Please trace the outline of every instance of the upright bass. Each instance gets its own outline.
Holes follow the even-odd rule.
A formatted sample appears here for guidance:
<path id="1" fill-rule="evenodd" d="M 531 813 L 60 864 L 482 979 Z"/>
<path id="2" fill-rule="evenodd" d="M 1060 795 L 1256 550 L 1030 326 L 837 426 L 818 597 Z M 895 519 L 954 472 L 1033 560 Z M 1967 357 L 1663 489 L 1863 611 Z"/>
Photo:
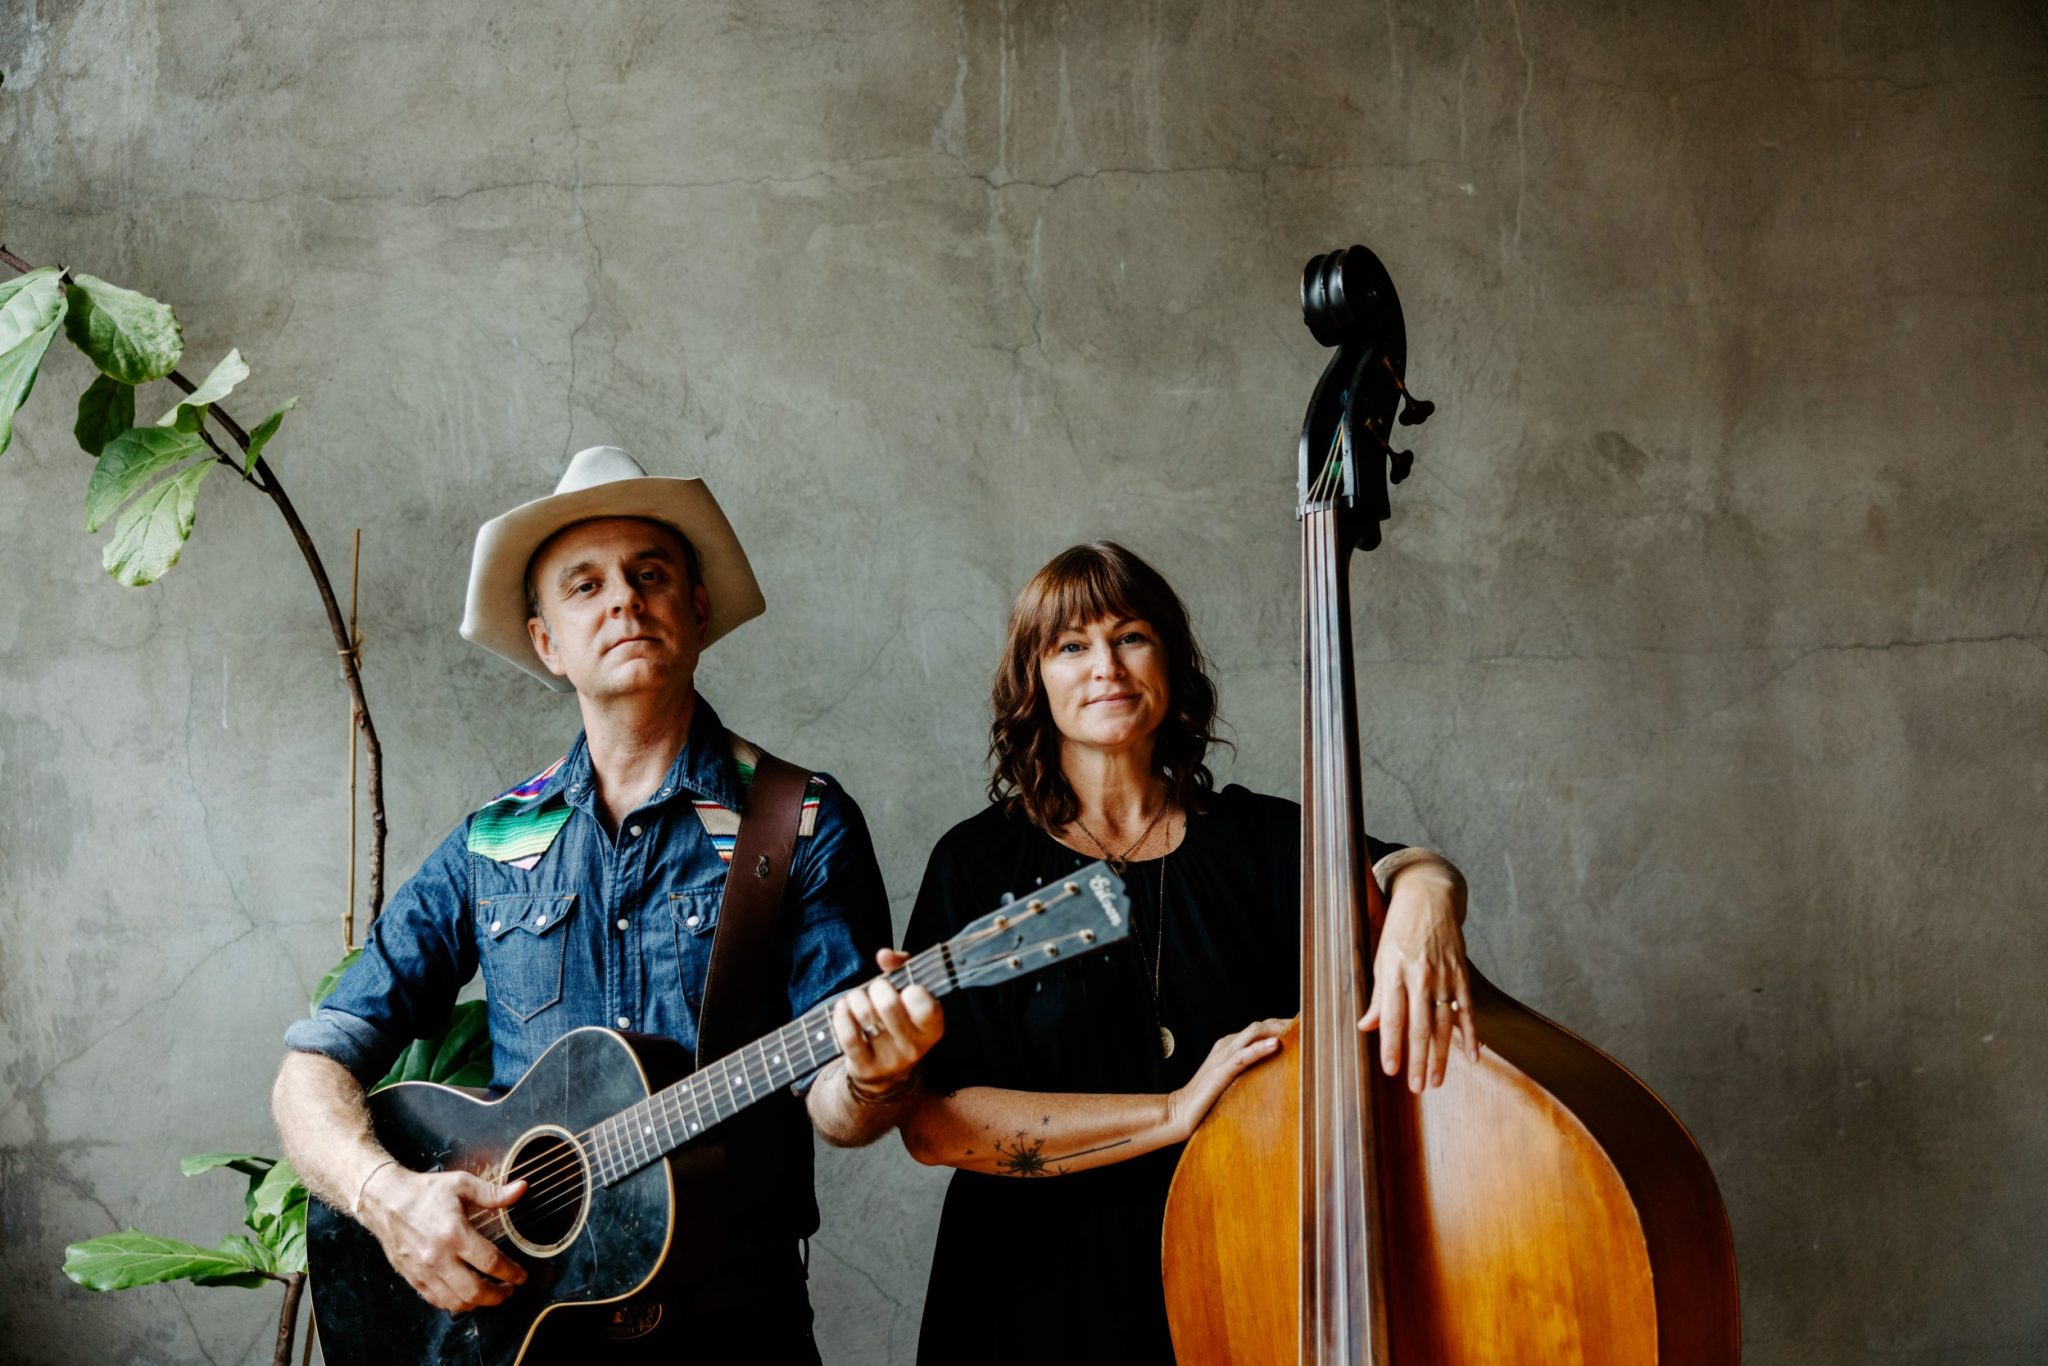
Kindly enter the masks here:
<path id="1" fill-rule="evenodd" d="M 1470 973 L 1473 1013 L 1482 1047 L 1477 1063 L 1454 1050 L 1443 1086 L 1416 1096 L 1374 1066 L 1375 1045 L 1354 1027 L 1370 998 L 1370 963 L 1385 904 L 1366 865 L 1350 634 L 1349 555 L 1378 546 L 1393 483 L 1407 475 L 1413 455 L 1392 448 L 1392 424 L 1424 421 L 1433 407 L 1406 393 L 1406 323 L 1390 278 L 1374 253 L 1358 245 L 1310 260 L 1301 290 L 1304 316 L 1318 343 L 1338 348 L 1316 388 L 1301 433 L 1298 459 L 1303 598 L 1302 1012 L 1277 1058 L 1238 1079 L 1185 1148 L 1170 1194 L 1163 1233 L 1164 1285 L 1175 1350 L 1183 1365 L 1294 1362 L 1308 1366 L 1729 1366 L 1740 1358 L 1737 1289 L 1730 1226 L 1709 1166 L 1683 1125 L 1649 1088 L 1606 1054 Z"/>

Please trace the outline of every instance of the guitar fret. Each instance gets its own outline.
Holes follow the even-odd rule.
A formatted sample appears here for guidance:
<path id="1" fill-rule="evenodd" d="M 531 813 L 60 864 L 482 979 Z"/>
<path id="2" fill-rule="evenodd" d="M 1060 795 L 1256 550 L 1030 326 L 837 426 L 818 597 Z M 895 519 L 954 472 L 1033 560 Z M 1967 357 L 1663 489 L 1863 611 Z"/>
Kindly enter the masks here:
<path id="1" fill-rule="evenodd" d="M 830 1004 L 822 1005 L 586 1129 L 574 1138 L 594 1180 L 608 1187 L 654 1163 L 750 1105 L 813 1074 L 842 1055 Z M 1029 919 L 1023 913 L 997 911 L 980 924 L 913 957 L 885 978 L 900 991 L 920 986 L 936 996 L 1042 966 L 1030 951 L 1030 965 L 1004 966 L 1003 949 L 987 941 L 1004 928 L 1002 915 L 1015 916 L 1013 929 Z M 1128 935 L 1128 904 L 1122 884 L 1100 863 L 1074 873 L 1064 885 L 1050 885 L 1025 901 L 1034 917 L 1071 900 L 1092 911 L 1081 882 L 1101 905 L 1107 924 L 1069 908 L 1059 929 L 1041 928 L 1045 958 L 1057 957 L 1060 947 L 1078 940 L 1080 953 Z"/>

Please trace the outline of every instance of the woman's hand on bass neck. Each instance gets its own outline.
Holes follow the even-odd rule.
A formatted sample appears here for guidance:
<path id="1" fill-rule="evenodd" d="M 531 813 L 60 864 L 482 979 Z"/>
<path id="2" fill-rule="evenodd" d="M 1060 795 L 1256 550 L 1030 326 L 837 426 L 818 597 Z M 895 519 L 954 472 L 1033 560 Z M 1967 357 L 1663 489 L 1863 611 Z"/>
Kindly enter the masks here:
<path id="1" fill-rule="evenodd" d="M 1470 1060 L 1477 1061 L 1478 1047 L 1462 931 L 1466 891 L 1463 879 L 1449 863 L 1433 855 L 1408 862 L 1394 872 L 1386 917 L 1373 965 L 1373 1000 L 1359 1024 L 1360 1031 L 1379 1030 L 1381 1063 L 1388 1076 L 1398 1075 L 1405 1065 L 1409 1089 L 1414 1093 L 1443 1082 L 1455 1039 Z"/>

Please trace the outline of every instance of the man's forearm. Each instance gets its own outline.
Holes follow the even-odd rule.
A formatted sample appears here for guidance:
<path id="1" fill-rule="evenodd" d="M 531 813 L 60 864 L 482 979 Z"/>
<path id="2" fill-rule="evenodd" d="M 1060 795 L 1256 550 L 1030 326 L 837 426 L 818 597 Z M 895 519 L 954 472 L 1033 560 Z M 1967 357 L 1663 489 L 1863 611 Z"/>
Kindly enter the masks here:
<path id="1" fill-rule="evenodd" d="M 907 1111 L 917 1089 L 914 1082 L 904 1086 L 899 1094 L 877 1101 L 856 1094 L 843 1059 L 835 1059 L 806 1093 L 806 1107 L 816 1132 L 830 1144 L 841 1147 L 865 1147 L 895 1127 Z"/>
<path id="2" fill-rule="evenodd" d="M 352 1211 L 366 1179 L 391 1158 L 374 1137 L 362 1087 L 342 1065 L 322 1055 L 294 1051 L 285 1056 L 272 1091 L 273 1116 L 287 1157 L 311 1193 L 338 1210 Z"/>

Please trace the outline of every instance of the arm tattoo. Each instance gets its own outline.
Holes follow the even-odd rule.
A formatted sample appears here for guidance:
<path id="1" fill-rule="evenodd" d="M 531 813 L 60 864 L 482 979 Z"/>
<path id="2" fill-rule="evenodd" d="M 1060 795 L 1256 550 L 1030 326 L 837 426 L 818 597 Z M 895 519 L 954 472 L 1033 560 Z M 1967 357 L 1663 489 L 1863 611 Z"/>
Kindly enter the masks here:
<path id="1" fill-rule="evenodd" d="M 1037 1177 L 1068 1174 L 1069 1168 L 1063 1164 L 1079 1157 L 1127 1145 L 1130 1139 L 1119 1140 L 1055 1157 L 1046 1157 L 1042 1152 L 1043 1142 L 1037 1140 L 1026 1142 L 1020 1134 L 1016 1143 L 1007 1147 L 999 1139 L 993 1146 L 998 1156 L 996 1164 L 997 1174 L 1024 1177 Z"/>

